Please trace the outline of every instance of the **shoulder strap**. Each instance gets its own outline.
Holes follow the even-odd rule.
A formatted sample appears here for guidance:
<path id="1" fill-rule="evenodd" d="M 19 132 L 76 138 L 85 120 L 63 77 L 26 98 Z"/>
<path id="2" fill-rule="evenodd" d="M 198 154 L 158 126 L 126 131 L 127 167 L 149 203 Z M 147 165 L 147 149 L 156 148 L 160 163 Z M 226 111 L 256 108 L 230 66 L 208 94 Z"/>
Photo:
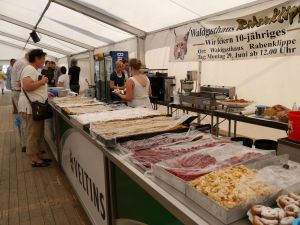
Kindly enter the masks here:
<path id="1" fill-rule="evenodd" d="M 30 104 L 32 103 L 27 93 L 24 89 L 22 89 L 24 93 Z"/>

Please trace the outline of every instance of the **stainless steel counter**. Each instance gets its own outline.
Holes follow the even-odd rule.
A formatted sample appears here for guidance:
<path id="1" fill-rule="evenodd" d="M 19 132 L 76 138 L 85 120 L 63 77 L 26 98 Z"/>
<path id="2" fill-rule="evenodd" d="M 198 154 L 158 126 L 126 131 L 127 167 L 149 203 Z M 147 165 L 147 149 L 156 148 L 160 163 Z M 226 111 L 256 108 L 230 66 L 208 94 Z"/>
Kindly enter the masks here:
<path id="1" fill-rule="evenodd" d="M 217 134 L 218 136 L 219 124 L 220 118 L 228 120 L 228 136 L 231 136 L 232 132 L 232 128 L 231 124 L 232 120 L 234 122 L 233 127 L 233 136 L 236 136 L 237 132 L 237 122 L 241 122 L 270 128 L 286 131 L 288 131 L 288 125 L 289 124 L 273 120 L 268 120 L 263 118 L 259 118 L 254 115 L 252 116 L 245 115 L 241 115 L 238 113 L 232 113 L 221 110 L 202 109 L 189 106 L 181 105 L 176 105 L 166 102 L 153 100 L 152 103 L 155 110 L 160 105 L 167 107 L 167 114 L 172 114 L 174 109 L 178 110 L 182 110 L 185 112 L 192 112 L 200 114 L 207 115 L 211 116 L 211 125 L 212 129 L 216 126 Z M 215 120 L 216 117 L 216 122 Z"/>
<path id="2" fill-rule="evenodd" d="M 165 208 L 184 224 L 193 225 L 225 225 L 215 217 L 208 212 L 209 210 L 204 209 L 199 206 L 191 200 L 187 198 L 181 193 L 176 190 L 164 182 L 156 178 L 152 178 L 145 176 L 141 170 L 132 163 L 128 161 L 124 160 L 123 156 L 118 150 L 114 149 L 108 149 L 99 142 L 91 137 L 91 135 L 84 131 L 81 126 L 69 119 L 66 115 L 61 112 L 61 109 L 57 107 L 53 104 L 51 104 L 56 113 L 66 122 L 72 127 L 78 131 L 84 136 L 91 142 L 98 147 L 99 151 L 102 151 L 109 161 L 113 163 L 118 167 L 149 194 L 161 204 Z M 250 224 L 246 218 L 232 224 L 233 225 L 246 225 Z M 56 115 L 54 118 L 58 117 Z"/>

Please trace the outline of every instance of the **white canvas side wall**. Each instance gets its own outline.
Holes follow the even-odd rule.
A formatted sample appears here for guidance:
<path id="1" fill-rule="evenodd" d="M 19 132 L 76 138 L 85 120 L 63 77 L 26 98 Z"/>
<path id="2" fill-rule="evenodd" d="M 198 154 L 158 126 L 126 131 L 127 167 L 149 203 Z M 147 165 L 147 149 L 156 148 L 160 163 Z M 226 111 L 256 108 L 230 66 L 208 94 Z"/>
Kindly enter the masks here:
<path id="1" fill-rule="evenodd" d="M 10 60 L 0 60 L 0 65 L 9 65 Z"/>
<path id="2" fill-rule="evenodd" d="M 92 79 L 92 75 L 90 69 L 90 63 L 89 58 L 81 58 L 83 59 L 78 59 L 78 65 L 81 69 L 80 78 L 80 93 L 84 93 L 87 88 L 88 90 L 88 85 L 86 81 L 86 80 L 91 84 Z"/>
<path id="3" fill-rule="evenodd" d="M 16 58 L 17 59 L 22 58 L 25 53 L 25 51 L 21 49 L 16 48 L 6 45 L 0 43 L 0 58 L 1 62 L 3 60 L 8 61 L 12 58 Z"/>
<path id="4" fill-rule="evenodd" d="M 87 79 L 90 84 L 93 78 L 90 69 L 90 62 L 88 56 L 88 54 L 80 54 L 72 57 L 70 58 L 76 58 L 78 61 L 78 65 L 81 69 L 80 76 L 80 93 L 84 93 L 85 91 L 88 87 L 86 80 Z M 65 57 L 58 60 L 58 66 L 65 66 L 67 69 L 68 71 L 68 62 L 67 57 Z"/>
<path id="5" fill-rule="evenodd" d="M 57 63 L 59 67 L 65 66 L 68 70 L 68 62 L 67 57 L 62 57 L 64 58 L 59 59 Z"/>
<path id="6" fill-rule="evenodd" d="M 146 53 L 145 59 L 147 67 L 151 69 L 169 69 L 169 76 L 175 76 L 176 78 L 177 88 L 181 87 L 180 86 L 180 79 L 184 79 L 186 76 L 186 71 L 191 70 L 198 70 L 198 62 L 169 62 L 169 53 L 170 49 L 169 44 L 171 37 L 171 31 L 168 30 L 153 34 L 146 37 L 145 45 L 145 49 Z"/>
<path id="7" fill-rule="evenodd" d="M 252 60 L 217 62 L 209 62 L 203 63 L 202 78 L 203 84 L 211 84 L 236 86 L 238 97 L 248 99 L 255 101 L 255 104 L 263 104 L 270 105 L 281 104 L 291 108 L 294 102 L 300 103 L 300 90 L 299 86 L 300 82 L 300 69 L 299 65 L 300 56 L 291 56 L 289 57 L 283 57 L 263 59 Z M 259 138 L 275 138 L 286 136 L 286 133 L 282 131 L 278 131 L 264 128 L 264 129 L 243 124 L 239 124 L 239 130 L 243 135 L 252 136 Z"/>
<path id="8" fill-rule="evenodd" d="M 243 98 L 255 101 L 255 104 L 264 104 L 269 105 L 282 104 L 290 108 L 295 100 L 300 107 L 300 90 L 299 86 L 300 82 L 300 68 L 298 65 L 300 60 L 300 56 L 294 56 L 292 57 L 276 58 L 236 61 L 228 61 L 206 62 L 202 64 L 202 84 L 228 85 L 237 87 L 237 93 L 239 98 Z M 177 84 L 177 88 L 179 88 L 179 80 L 185 78 L 187 70 L 198 70 L 198 62 L 169 62 L 169 45 L 170 31 L 165 31 L 147 36 L 146 41 L 146 65 L 150 68 L 168 68 L 170 76 L 176 76 Z M 256 138 L 266 138 L 275 139 L 286 136 L 286 132 L 239 123 L 238 126 L 238 134 L 249 136 Z M 220 126 L 224 129 L 227 129 L 227 126 Z"/>

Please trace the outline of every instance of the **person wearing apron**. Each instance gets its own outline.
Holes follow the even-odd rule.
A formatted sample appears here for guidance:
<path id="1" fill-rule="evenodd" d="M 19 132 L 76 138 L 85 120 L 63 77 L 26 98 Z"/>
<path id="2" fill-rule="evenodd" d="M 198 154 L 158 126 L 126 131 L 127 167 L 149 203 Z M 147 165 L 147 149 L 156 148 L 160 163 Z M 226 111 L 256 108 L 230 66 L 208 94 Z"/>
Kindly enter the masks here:
<path id="1" fill-rule="evenodd" d="M 115 65 L 115 71 L 111 74 L 110 79 L 111 98 L 113 101 L 117 101 L 121 100 L 115 93 L 115 91 L 122 90 L 126 89 L 125 88 L 125 84 L 126 80 L 125 74 L 123 72 L 123 65 L 122 61 L 117 61 Z"/>

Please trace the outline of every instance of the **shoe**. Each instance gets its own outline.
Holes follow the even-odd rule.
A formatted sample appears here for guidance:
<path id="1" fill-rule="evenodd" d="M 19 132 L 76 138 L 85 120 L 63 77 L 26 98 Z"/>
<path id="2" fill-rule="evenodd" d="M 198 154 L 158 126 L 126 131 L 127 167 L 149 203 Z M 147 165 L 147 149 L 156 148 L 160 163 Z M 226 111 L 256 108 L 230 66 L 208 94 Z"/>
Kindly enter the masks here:
<path id="1" fill-rule="evenodd" d="M 32 167 L 46 167 L 50 165 L 49 163 L 45 162 L 37 163 L 39 162 L 32 162 Z"/>
<path id="2" fill-rule="evenodd" d="M 26 147 L 22 147 L 22 152 L 26 152 Z"/>

